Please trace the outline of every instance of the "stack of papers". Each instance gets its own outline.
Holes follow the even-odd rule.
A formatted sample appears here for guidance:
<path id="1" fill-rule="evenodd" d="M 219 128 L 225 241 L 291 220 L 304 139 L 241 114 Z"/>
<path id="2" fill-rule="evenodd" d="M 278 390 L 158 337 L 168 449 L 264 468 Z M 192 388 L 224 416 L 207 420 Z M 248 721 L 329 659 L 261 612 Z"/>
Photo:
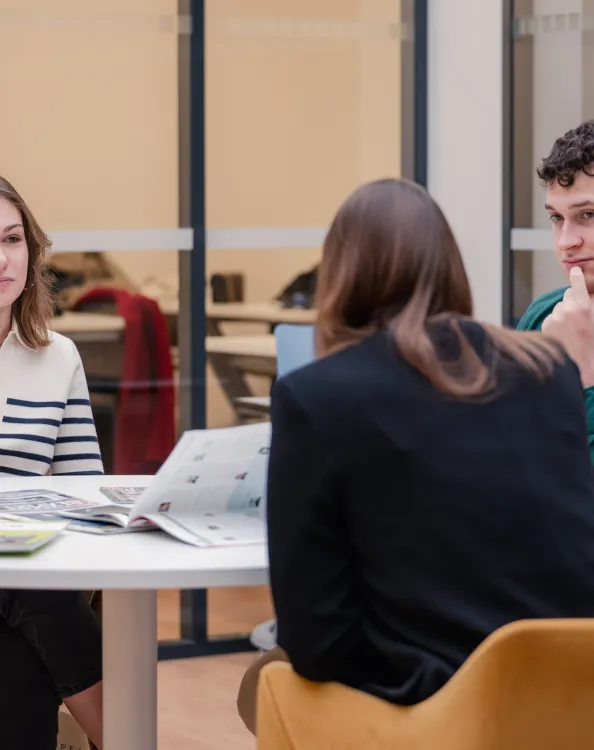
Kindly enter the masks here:
<path id="1" fill-rule="evenodd" d="M 68 526 L 68 522 L 54 522 L 32 521 L 27 519 L 15 521 L 0 519 L 0 554 L 30 553 L 52 541 Z"/>
<path id="2" fill-rule="evenodd" d="M 0 515 L 13 514 L 37 518 L 47 517 L 65 511 L 72 511 L 97 506 L 95 502 L 43 489 L 33 489 L 29 490 L 21 490 L 0 492 Z"/>
<path id="3" fill-rule="evenodd" d="M 181 541 L 200 547 L 209 547 L 263 544 L 266 538 L 265 514 L 267 472 L 271 433 L 270 422 L 215 430 L 198 430 L 185 432 L 171 454 L 147 487 L 100 487 L 104 500 L 87 500 L 44 489 L 37 489 L 0 492 L 0 516 L 13 521 L 22 517 L 42 522 L 62 522 L 68 518 L 69 529 L 97 534 L 118 534 L 137 531 L 162 530 Z"/>

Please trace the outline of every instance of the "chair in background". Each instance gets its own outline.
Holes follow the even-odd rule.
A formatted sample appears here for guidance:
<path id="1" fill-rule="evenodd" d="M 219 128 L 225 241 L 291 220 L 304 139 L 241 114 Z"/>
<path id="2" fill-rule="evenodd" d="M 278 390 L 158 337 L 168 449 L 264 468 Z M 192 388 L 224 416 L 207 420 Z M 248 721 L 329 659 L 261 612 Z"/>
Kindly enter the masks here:
<path id="1" fill-rule="evenodd" d="M 113 474 L 155 474 L 175 445 L 175 391 L 170 342 L 165 318 L 157 303 L 152 299 L 121 289 L 99 288 L 88 291 L 73 307 L 77 310 L 98 310 L 110 306 L 125 320 L 125 330 L 118 364 L 119 378 L 97 376 L 98 362 L 90 366 L 87 359 L 83 358 L 92 397 L 108 392 L 115 400 L 115 433 L 113 439 Z M 100 361 L 109 366 L 110 361 L 105 358 Z"/>
<path id="2" fill-rule="evenodd" d="M 594 745 L 594 620 L 520 621 L 501 628 L 483 643 L 458 672 L 437 694 L 420 704 L 408 707 L 395 706 L 364 693 L 336 684 L 315 684 L 299 678 L 287 663 L 271 663 L 261 672 L 258 701 L 258 750 L 453 750 L 590 750 Z"/>
<path id="3" fill-rule="evenodd" d="M 106 474 L 114 474 L 114 439 L 117 421 L 117 409 L 122 377 L 123 353 L 123 336 L 119 335 L 111 341 L 95 340 L 77 344 L 85 370 L 90 396 L 92 409 Z M 73 309 L 80 312 L 108 315 L 117 315 L 116 303 L 110 300 L 87 298 L 86 294 L 74 303 Z"/>
<path id="4" fill-rule="evenodd" d="M 216 273 L 211 276 L 210 282 L 211 288 L 211 297 L 213 303 L 219 303 L 244 302 L 244 275 L 240 273 Z"/>
<path id="5" fill-rule="evenodd" d="M 276 348 L 276 366 L 277 378 L 283 377 L 291 372 L 308 364 L 315 359 L 315 327 L 311 325 L 280 324 L 275 328 Z M 276 644 L 276 621 L 272 619 L 257 626 L 252 632 L 250 638 L 253 646 L 262 652 L 271 650 Z M 245 409 L 250 408 L 249 399 L 237 399 L 238 405 Z M 261 410 L 263 399 L 258 399 Z M 268 398 L 268 409 L 271 403 Z"/>
<path id="6" fill-rule="evenodd" d="M 277 378 L 283 377 L 291 372 L 308 364 L 315 359 L 315 326 L 309 325 L 279 324 L 275 329 L 277 365 Z"/>
<path id="7" fill-rule="evenodd" d="M 293 278 L 289 284 L 277 295 L 276 299 L 283 307 L 290 308 L 296 307 L 310 309 L 314 307 L 317 284 L 318 272 L 318 264 L 308 271 L 304 272 Z"/>

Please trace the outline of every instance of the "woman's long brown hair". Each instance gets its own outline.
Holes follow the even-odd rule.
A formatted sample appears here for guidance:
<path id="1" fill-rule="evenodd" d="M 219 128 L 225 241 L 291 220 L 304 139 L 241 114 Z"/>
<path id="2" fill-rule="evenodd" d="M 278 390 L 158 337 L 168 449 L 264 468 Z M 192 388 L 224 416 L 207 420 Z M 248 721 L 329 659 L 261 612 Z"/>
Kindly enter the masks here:
<path id="1" fill-rule="evenodd" d="M 400 354 L 441 392 L 462 398 L 488 395 L 496 390 L 494 368 L 483 361 L 462 330 L 459 320 L 473 316 L 471 290 L 460 252 L 451 230 L 439 207 L 423 188 L 406 180 L 386 179 L 364 185 L 354 192 L 338 211 L 327 236 L 318 278 L 317 299 L 317 352 L 323 355 L 357 342 L 381 329 L 392 328 Z M 558 347 L 539 333 L 522 333 L 484 324 L 494 352 L 506 355 L 539 378 L 546 377 L 563 355 Z M 432 323 L 447 320 L 457 338 L 459 355 L 455 361 L 444 357 L 437 349 L 429 329 Z"/>
<path id="2" fill-rule="evenodd" d="M 17 324 L 20 335 L 25 343 L 33 349 L 41 349 L 49 344 L 48 326 L 53 312 L 53 307 L 46 267 L 46 258 L 51 246 L 51 241 L 39 225 L 24 200 L 12 185 L 5 179 L 0 176 L 0 196 L 10 201 L 20 211 L 28 250 L 28 267 L 25 288 L 13 306 L 13 316 Z"/>

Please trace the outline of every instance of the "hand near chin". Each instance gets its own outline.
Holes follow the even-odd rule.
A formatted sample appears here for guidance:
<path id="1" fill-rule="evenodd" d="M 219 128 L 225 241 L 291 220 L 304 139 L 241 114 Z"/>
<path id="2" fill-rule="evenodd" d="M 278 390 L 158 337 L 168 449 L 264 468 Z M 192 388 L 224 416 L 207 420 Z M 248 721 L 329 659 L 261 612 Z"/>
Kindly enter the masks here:
<path id="1" fill-rule="evenodd" d="M 566 292 L 562 301 L 557 304 L 551 314 L 545 320 L 542 326 L 543 333 L 557 340 L 564 348 L 579 368 L 584 388 L 594 386 L 594 304 L 588 292 L 583 272 L 580 267 L 573 267 L 570 272 L 570 286 Z"/>

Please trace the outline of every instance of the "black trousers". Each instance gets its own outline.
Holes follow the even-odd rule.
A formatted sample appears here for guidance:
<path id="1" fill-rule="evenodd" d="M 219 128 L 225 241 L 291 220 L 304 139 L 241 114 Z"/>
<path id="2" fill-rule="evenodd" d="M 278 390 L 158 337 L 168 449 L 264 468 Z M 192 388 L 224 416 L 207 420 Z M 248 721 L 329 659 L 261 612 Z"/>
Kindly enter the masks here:
<path id="1" fill-rule="evenodd" d="M 63 699 L 89 688 L 101 679 L 101 635 L 99 621 L 82 594 L 76 592 L 54 591 L 22 591 L 0 590 L 0 750 L 56 750 L 59 706 Z"/>

